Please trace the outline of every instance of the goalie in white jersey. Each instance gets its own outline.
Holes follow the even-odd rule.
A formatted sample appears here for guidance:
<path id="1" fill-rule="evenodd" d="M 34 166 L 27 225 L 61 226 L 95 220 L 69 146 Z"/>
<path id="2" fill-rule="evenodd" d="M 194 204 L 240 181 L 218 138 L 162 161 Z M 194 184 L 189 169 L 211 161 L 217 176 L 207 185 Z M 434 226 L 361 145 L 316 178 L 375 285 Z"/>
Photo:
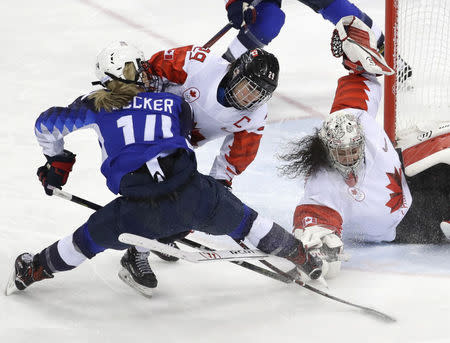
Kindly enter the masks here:
<path id="1" fill-rule="evenodd" d="M 331 114 L 314 134 L 293 143 L 294 149 L 280 157 L 289 163 L 282 167 L 283 173 L 292 177 L 305 176 L 304 194 L 294 212 L 294 234 L 305 244 L 322 246 L 329 263 L 329 271 L 323 270 L 328 278 L 340 270 L 339 256 L 343 247 L 340 237 L 369 242 L 395 241 L 420 243 L 429 242 L 440 242 L 445 238 L 438 225 L 449 213 L 448 194 L 437 188 L 432 190 L 431 198 L 424 192 L 414 194 L 414 203 L 397 153 L 386 134 L 375 119 L 381 97 L 381 86 L 375 77 L 384 74 L 393 74 L 384 59 L 376 50 L 376 43 L 373 34 L 366 25 L 354 17 L 346 17 L 338 23 L 333 35 L 332 46 L 333 54 L 337 57 L 344 56 L 344 65 L 351 73 L 339 79 Z M 440 181 L 448 180 L 443 173 Z M 424 198 L 428 198 L 428 204 L 424 204 Z M 429 218 L 434 215 L 438 218 Z"/>

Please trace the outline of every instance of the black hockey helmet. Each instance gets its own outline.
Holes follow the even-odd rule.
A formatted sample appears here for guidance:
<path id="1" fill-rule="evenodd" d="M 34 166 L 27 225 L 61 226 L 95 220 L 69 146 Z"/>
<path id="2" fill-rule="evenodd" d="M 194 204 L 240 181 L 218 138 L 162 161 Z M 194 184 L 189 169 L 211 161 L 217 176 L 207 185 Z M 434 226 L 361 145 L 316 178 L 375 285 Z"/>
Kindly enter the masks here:
<path id="1" fill-rule="evenodd" d="M 258 48 L 256 49 L 247 51 L 231 64 L 229 71 L 225 77 L 226 81 L 225 92 L 225 98 L 230 105 L 240 110 L 247 110 L 254 109 L 258 107 L 269 100 L 276 88 L 278 83 L 279 69 L 279 64 L 277 58 L 272 54 L 262 49 Z"/>

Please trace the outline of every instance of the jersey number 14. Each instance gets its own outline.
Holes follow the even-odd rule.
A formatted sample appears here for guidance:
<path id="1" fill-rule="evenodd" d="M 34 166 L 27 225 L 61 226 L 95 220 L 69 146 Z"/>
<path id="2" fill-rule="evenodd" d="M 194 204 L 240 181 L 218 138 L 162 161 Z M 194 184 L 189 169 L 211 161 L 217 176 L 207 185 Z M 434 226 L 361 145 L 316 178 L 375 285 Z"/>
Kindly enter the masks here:
<path id="1" fill-rule="evenodd" d="M 126 145 L 132 144 L 136 142 L 134 131 L 133 123 L 133 119 L 132 115 L 127 115 L 122 117 L 117 120 L 117 127 L 122 128 L 125 144 Z M 156 133 L 156 119 L 157 115 L 149 114 L 146 118 L 144 129 L 144 141 L 154 141 Z M 161 124 L 162 138 L 170 138 L 174 136 L 171 130 L 172 126 L 172 120 L 170 116 L 160 115 L 161 119 Z"/>

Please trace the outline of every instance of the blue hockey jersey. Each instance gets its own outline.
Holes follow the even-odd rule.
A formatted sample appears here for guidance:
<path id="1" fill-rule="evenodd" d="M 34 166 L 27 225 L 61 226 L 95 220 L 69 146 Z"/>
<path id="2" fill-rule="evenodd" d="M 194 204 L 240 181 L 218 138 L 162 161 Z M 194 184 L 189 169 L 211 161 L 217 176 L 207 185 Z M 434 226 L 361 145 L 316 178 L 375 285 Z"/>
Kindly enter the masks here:
<path id="1" fill-rule="evenodd" d="M 79 97 L 70 105 L 66 107 L 53 107 L 42 113 L 35 122 L 35 133 L 45 155 L 54 156 L 63 153 L 64 145 L 64 136 L 78 129 L 91 127 L 96 131 L 102 152 L 102 161 L 101 171 L 106 178 L 108 188 L 116 195 L 119 191 L 120 181 L 124 175 L 139 168 L 148 161 L 162 153 L 171 151 L 178 148 L 193 150 L 188 140 L 193 122 L 190 107 L 181 97 L 168 93 L 149 93 L 143 92 L 134 97 L 128 106 L 108 112 L 104 110 L 96 111 L 92 101 L 86 96 Z"/>

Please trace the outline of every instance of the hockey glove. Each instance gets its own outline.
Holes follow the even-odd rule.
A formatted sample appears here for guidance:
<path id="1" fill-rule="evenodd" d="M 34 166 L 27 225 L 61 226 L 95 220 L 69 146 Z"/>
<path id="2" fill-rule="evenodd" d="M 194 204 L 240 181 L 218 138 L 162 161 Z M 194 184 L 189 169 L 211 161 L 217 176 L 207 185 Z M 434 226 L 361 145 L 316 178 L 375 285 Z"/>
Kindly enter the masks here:
<path id="1" fill-rule="evenodd" d="M 249 2 L 241 0 L 229 0 L 226 6 L 227 13 L 228 19 L 234 28 L 239 29 L 243 26 L 247 24 L 251 24 L 255 22 L 256 18 L 256 11 L 254 7 L 249 4 Z"/>
<path id="2" fill-rule="evenodd" d="M 378 75 L 392 75 L 395 71 L 388 66 L 384 58 L 377 50 L 377 43 L 373 31 L 363 22 L 355 16 L 346 16 L 338 22 L 332 36 L 331 47 L 333 56 L 338 58 L 343 56 L 343 65 L 352 72 L 359 74 L 365 72 Z"/>
<path id="3" fill-rule="evenodd" d="M 328 227 L 319 225 L 313 225 L 315 226 L 310 226 L 303 229 L 294 229 L 294 236 L 301 241 L 303 245 L 309 249 L 318 250 L 318 256 L 323 260 L 322 275 L 328 279 L 334 277 L 339 273 L 341 266 L 341 261 L 346 259 L 343 253 L 343 243 L 339 236 L 335 234 L 336 230 L 332 227 Z"/>
<path id="4" fill-rule="evenodd" d="M 69 151 L 64 150 L 63 154 L 51 157 L 46 155 L 47 163 L 43 166 L 39 167 L 37 171 L 37 175 L 44 188 L 46 194 L 50 196 L 53 195 L 53 190 L 48 188 L 48 186 L 52 186 L 60 189 L 66 184 L 69 174 L 72 170 L 72 167 L 76 160 L 75 157 L 76 155 Z"/>
<path id="5" fill-rule="evenodd" d="M 299 240 L 299 244 L 296 250 L 293 251 L 290 255 L 286 257 L 289 261 L 293 262 L 297 267 L 309 277 L 314 280 L 318 279 L 322 274 L 322 267 L 323 263 L 322 258 L 318 249 L 309 249 L 306 247 Z"/>

